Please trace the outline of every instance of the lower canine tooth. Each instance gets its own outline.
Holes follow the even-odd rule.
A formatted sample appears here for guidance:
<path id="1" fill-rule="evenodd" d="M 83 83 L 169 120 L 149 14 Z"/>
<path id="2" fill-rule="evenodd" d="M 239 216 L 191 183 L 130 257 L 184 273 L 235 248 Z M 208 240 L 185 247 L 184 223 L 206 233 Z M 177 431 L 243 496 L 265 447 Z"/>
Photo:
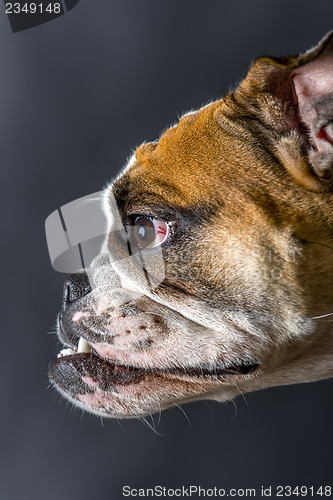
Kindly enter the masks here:
<path id="1" fill-rule="evenodd" d="M 57 356 L 58 358 L 63 356 L 67 356 L 71 355 L 76 354 L 76 351 L 73 350 L 69 348 L 64 348 L 66 349 L 61 350 Z"/>
<path id="2" fill-rule="evenodd" d="M 86 340 L 81 337 L 80 336 L 80 340 L 79 340 L 77 352 L 80 353 L 90 353 L 91 351 L 90 345 L 86 341 Z"/>

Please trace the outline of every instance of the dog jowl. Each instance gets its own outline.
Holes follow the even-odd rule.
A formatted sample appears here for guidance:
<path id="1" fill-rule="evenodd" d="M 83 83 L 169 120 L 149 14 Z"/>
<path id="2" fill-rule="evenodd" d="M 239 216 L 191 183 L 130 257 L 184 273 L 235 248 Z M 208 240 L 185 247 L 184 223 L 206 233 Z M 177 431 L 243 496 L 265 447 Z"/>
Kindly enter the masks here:
<path id="1" fill-rule="evenodd" d="M 329 33 L 320 44 L 299 57 L 259 58 L 236 90 L 197 111 L 185 115 L 157 141 L 139 147 L 120 176 L 107 190 L 104 201 L 110 232 L 99 255 L 88 272 L 71 275 L 65 284 L 63 306 L 58 319 L 59 338 L 66 347 L 50 366 L 50 378 L 58 390 L 74 404 L 99 415 L 119 418 L 141 416 L 178 404 L 200 399 L 230 400 L 239 394 L 271 386 L 319 380 L 333 375 L 333 334 L 329 318 L 333 308 L 333 36 Z M 153 256 L 160 252 L 162 260 L 152 260 L 163 266 L 163 278 L 156 286 L 151 283 L 152 272 L 138 272 L 137 261 L 114 256 L 129 245 L 134 253 L 144 251 Z M 126 229 L 114 240 L 115 229 L 121 225 Z M 118 214 L 114 215 L 110 199 L 116 199 Z"/>

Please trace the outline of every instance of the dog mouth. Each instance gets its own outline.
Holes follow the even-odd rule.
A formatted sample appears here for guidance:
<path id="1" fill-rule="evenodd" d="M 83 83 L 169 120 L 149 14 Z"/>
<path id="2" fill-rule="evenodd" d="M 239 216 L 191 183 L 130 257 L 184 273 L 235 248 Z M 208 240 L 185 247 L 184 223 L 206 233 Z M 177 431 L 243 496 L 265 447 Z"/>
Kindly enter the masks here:
<path id="1" fill-rule="evenodd" d="M 147 368 L 125 364 L 127 365 L 120 364 L 111 359 L 101 357 L 90 345 L 86 340 L 81 337 L 77 349 L 66 348 L 60 351 L 56 359 L 51 362 L 50 366 L 52 370 L 57 366 L 67 362 L 73 362 L 77 367 L 82 360 L 84 366 L 89 359 L 90 364 L 100 366 L 102 362 L 107 371 L 104 375 L 111 380 L 120 378 L 119 380 L 125 385 L 140 378 L 144 374 L 166 375 L 182 377 L 209 378 L 218 379 L 227 377 L 231 375 L 247 375 L 253 373 L 259 364 L 255 363 L 243 363 L 231 365 L 224 367 L 204 368 L 206 367 L 181 367 L 159 368 L 155 367 Z M 100 379 L 100 373 L 93 369 L 89 371 L 96 379 Z M 122 378 L 126 372 L 126 378 Z M 104 381 L 102 385 L 105 385 Z"/>
<path id="2" fill-rule="evenodd" d="M 81 337 L 76 348 L 65 348 L 59 353 L 57 358 L 51 361 L 49 367 L 49 376 L 52 383 L 60 393 L 72 402 L 93 413 L 104 416 L 136 417 L 141 414 L 147 414 L 174 404 L 176 400 L 180 402 L 195 398 L 199 395 L 220 386 L 223 381 L 227 383 L 231 380 L 251 376 L 256 370 L 259 364 L 253 363 L 240 363 L 227 366 L 207 367 L 176 367 L 160 368 L 152 367 L 148 368 L 126 364 L 121 364 L 114 360 L 100 356 L 88 342 Z M 152 402 L 152 406 L 147 407 L 147 401 Z"/>
<path id="3" fill-rule="evenodd" d="M 217 348 L 214 355 L 209 357 L 203 352 L 195 357 L 186 344 L 169 351 L 163 343 L 163 339 L 170 334 L 158 307 L 155 315 L 153 304 L 142 299 L 134 304 L 117 306 L 112 311 L 112 331 L 111 333 L 110 314 L 106 311 L 98 311 L 97 315 L 89 309 L 84 295 L 80 300 L 66 303 L 58 317 L 58 336 L 64 347 L 49 365 L 49 377 L 52 384 L 63 396 L 76 406 L 100 416 L 126 418 L 133 418 L 157 412 L 175 404 L 180 404 L 197 399 L 208 399 L 210 394 L 220 393 L 222 384 L 227 392 L 233 390 L 231 397 L 235 395 L 234 387 L 238 380 L 246 380 L 259 374 L 258 363 L 250 359 L 239 358 L 233 362 L 232 358 L 227 360 Z M 130 332 L 133 337 L 126 337 Z M 192 326 L 187 324 L 185 329 Z"/>

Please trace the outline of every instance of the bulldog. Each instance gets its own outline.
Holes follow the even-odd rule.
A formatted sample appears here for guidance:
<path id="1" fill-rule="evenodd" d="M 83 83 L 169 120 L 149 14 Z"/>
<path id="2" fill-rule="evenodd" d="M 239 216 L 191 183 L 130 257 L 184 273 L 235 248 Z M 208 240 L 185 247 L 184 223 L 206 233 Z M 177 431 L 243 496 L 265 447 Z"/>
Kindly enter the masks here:
<path id="1" fill-rule="evenodd" d="M 309 382 L 331 377 L 333 371 L 333 31 L 315 47 L 302 55 L 289 57 L 259 57 L 252 65 L 247 76 L 234 91 L 194 112 L 187 113 L 155 142 L 142 144 L 134 153 L 121 175 L 106 190 L 104 206 L 109 222 L 109 235 L 89 271 L 72 274 L 65 283 L 62 309 L 58 318 L 58 335 L 65 348 L 49 366 L 50 379 L 59 392 L 76 405 L 100 416 L 122 418 L 139 417 L 194 400 L 206 399 L 225 401 L 244 393 L 273 386 Z M 150 272 L 136 273 L 134 264 L 118 255 L 127 246 L 132 251 L 161 252 L 164 279 L 152 286 Z M 120 224 L 127 230 L 114 236 Z M 115 199 L 118 212 L 116 217 L 111 200 Z"/>

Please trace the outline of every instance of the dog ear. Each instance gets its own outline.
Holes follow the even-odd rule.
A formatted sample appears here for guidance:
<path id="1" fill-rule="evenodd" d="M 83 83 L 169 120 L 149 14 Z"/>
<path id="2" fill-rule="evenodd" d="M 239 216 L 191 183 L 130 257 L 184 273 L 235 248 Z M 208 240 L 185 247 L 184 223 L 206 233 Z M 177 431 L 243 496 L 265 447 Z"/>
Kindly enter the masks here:
<path id="1" fill-rule="evenodd" d="M 300 56 L 279 58 L 263 57 L 256 60 L 252 66 L 248 74 L 234 94 L 236 101 L 248 99 L 247 109 L 252 108 L 257 116 L 266 126 L 271 128 L 274 136 L 274 152 L 282 164 L 297 182 L 305 188 L 317 192 L 333 190 L 333 30 L 316 46 Z"/>
<path id="2" fill-rule="evenodd" d="M 316 47 L 308 52 L 302 57 L 299 58 L 299 67 L 291 72 L 293 86 L 298 106 L 298 110 L 301 123 L 305 125 L 310 144 L 309 153 L 309 160 L 316 175 L 321 179 L 333 182 L 333 172 L 333 32 Z"/>

